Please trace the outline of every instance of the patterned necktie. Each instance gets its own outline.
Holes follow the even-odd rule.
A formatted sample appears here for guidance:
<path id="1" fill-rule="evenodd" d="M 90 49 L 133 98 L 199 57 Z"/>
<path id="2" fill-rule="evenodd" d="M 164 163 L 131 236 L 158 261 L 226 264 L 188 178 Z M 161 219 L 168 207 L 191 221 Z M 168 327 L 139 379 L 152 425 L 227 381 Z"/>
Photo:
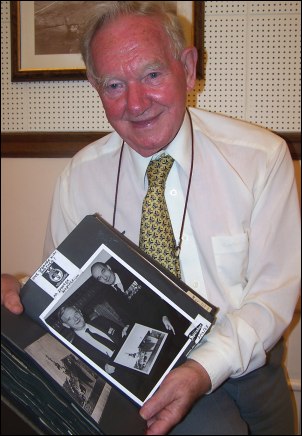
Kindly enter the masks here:
<path id="1" fill-rule="evenodd" d="M 143 202 L 139 244 L 140 248 L 168 269 L 175 275 L 180 278 L 180 266 L 178 257 L 175 256 L 176 247 L 174 235 L 165 199 L 165 185 L 168 174 L 173 164 L 174 160 L 170 155 L 163 155 L 157 160 L 150 161 L 147 171 L 148 181 L 149 185 L 148 190 Z"/>

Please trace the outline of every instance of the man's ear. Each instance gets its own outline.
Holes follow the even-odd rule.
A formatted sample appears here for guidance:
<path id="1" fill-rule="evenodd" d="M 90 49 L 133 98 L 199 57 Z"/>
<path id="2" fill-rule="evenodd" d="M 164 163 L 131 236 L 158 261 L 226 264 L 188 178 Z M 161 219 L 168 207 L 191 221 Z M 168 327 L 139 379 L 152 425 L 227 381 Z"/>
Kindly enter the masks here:
<path id="1" fill-rule="evenodd" d="M 181 62 L 183 63 L 186 75 L 187 89 L 187 91 L 191 91 L 194 88 L 196 79 L 196 68 L 198 55 L 197 53 L 197 49 L 194 47 L 189 47 L 185 49 L 184 49 L 181 55 Z"/>

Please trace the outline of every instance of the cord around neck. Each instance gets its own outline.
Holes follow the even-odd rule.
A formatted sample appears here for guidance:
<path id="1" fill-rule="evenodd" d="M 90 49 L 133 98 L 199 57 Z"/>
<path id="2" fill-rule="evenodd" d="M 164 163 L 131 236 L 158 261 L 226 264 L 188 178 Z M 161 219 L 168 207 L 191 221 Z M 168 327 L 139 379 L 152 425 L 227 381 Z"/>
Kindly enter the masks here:
<path id="1" fill-rule="evenodd" d="M 180 231 L 178 243 L 175 248 L 175 257 L 179 257 L 181 249 L 183 233 L 184 229 L 186 215 L 190 190 L 191 186 L 192 177 L 194 162 L 194 138 L 193 125 L 190 112 L 187 107 L 186 109 L 187 113 L 189 117 L 191 133 L 191 161 L 189 177 L 187 188 L 185 201 L 183 213 L 182 218 L 181 230 Z M 116 215 L 118 195 L 122 159 L 124 149 L 125 141 L 123 140 L 120 153 L 117 173 L 115 194 L 113 216 L 113 227 L 115 227 Z"/>

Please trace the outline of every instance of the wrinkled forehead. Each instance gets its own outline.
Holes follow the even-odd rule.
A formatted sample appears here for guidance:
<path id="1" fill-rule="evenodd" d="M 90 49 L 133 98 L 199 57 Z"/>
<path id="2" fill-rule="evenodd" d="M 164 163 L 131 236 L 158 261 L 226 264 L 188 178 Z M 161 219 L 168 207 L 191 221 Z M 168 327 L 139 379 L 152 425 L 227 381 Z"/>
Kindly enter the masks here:
<path id="1" fill-rule="evenodd" d="M 149 54 L 153 57 L 160 58 L 169 54 L 170 41 L 168 36 L 160 22 L 155 17 L 139 16 L 122 16 L 112 22 L 106 23 L 95 35 L 91 43 L 92 52 L 94 59 L 94 63 L 100 65 L 105 65 L 115 59 L 116 61 L 127 56 L 131 59 L 131 54 L 145 52 Z"/>
<path id="2" fill-rule="evenodd" d="M 142 42 L 149 42 L 158 39 L 158 41 L 162 41 L 164 35 L 168 36 L 162 23 L 159 17 L 140 15 L 123 15 L 112 20 L 106 23 L 98 30 L 96 32 L 92 40 L 92 43 L 96 38 L 101 39 L 106 39 L 113 44 L 121 46 L 127 45 L 128 39 L 135 38 Z"/>

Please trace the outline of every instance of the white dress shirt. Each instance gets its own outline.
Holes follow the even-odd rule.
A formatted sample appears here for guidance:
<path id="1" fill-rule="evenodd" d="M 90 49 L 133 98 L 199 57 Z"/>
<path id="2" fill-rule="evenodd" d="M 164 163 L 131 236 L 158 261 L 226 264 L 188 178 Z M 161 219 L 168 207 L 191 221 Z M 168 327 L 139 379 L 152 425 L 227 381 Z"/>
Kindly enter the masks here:
<path id="1" fill-rule="evenodd" d="M 117 273 L 114 273 L 115 277 L 115 280 L 113 285 L 111 286 L 113 287 L 115 291 L 120 290 L 119 291 L 124 293 L 125 292 L 124 287 Z M 117 286 L 118 289 L 116 289 Z"/>
<path id="2" fill-rule="evenodd" d="M 111 357 L 113 353 L 113 351 L 108 347 L 101 342 L 96 339 L 88 332 L 86 331 L 88 330 L 92 333 L 93 333 L 112 342 L 114 342 L 113 341 L 107 334 L 102 331 L 91 325 L 86 323 L 83 329 L 80 329 L 74 330 L 75 334 L 76 334 L 87 342 L 94 347 L 103 353 Z"/>
<path id="3" fill-rule="evenodd" d="M 194 132 L 194 166 L 180 257 L 183 280 L 197 292 L 219 308 L 215 325 L 200 344 L 189 356 L 202 364 L 209 374 L 213 390 L 229 377 L 238 377 L 263 365 L 266 357 L 265 352 L 276 343 L 291 320 L 299 292 L 300 274 L 300 216 L 292 160 L 285 141 L 267 130 L 247 123 L 198 109 L 190 109 Z M 118 134 L 114 132 L 86 147 L 73 158 L 59 179 L 56 187 L 45 247 L 47 256 L 87 214 L 99 213 L 107 222 L 112 223 L 118 163 L 122 141 Z M 151 158 L 143 158 L 125 144 L 122 160 L 117 205 L 116 228 L 138 245 L 142 202 L 147 190 L 146 169 Z M 166 150 L 175 160 L 166 183 L 166 199 L 177 243 L 179 236 L 191 161 L 191 135 L 189 118 L 186 114 L 182 127 Z"/>

